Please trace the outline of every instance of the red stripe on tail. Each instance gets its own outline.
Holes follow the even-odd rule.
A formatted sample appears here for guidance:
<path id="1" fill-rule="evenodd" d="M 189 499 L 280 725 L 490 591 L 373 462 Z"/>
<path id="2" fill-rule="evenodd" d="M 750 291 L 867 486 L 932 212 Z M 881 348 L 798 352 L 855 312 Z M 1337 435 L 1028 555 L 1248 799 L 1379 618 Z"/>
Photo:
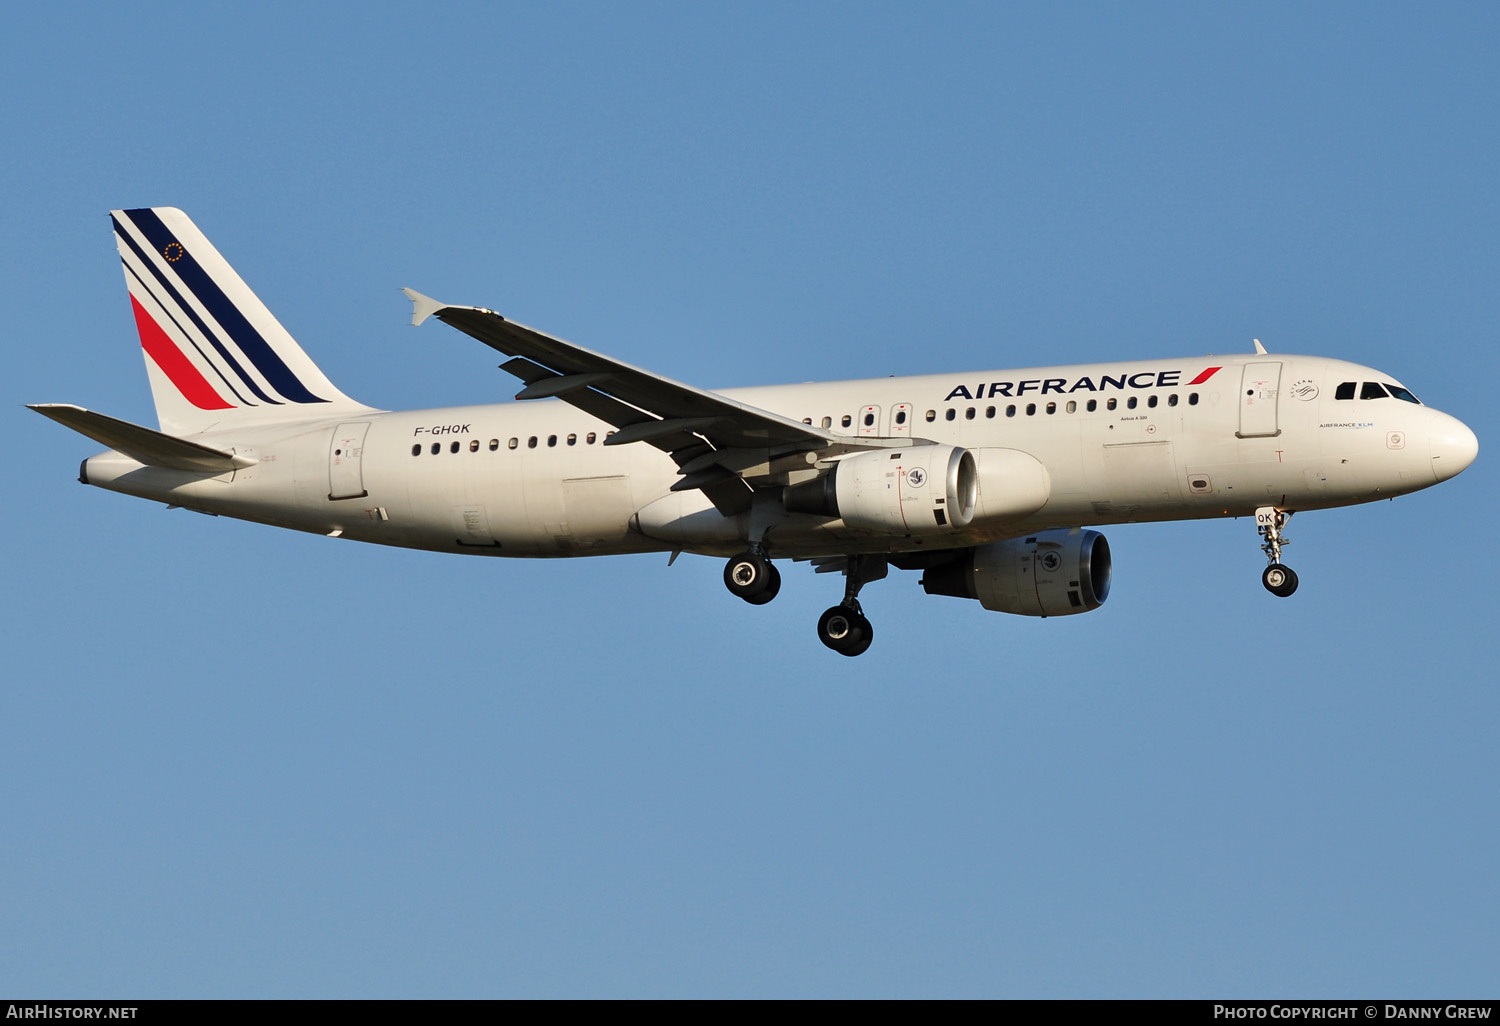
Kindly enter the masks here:
<path id="1" fill-rule="evenodd" d="M 152 361 L 164 372 L 183 396 L 196 407 L 205 410 L 230 409 L 235 407 L 223 399 L 133 296 L 130 297 L 142 347 Z"/>

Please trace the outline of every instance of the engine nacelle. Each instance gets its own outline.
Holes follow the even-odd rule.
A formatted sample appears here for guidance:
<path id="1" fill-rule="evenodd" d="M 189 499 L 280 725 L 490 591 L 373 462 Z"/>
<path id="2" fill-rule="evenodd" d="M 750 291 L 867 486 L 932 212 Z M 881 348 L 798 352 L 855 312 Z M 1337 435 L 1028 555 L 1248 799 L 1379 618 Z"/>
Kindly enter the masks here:
<path id="1" fill-rule="evenodd" d="M 977 599 L 985 609 L 1031 616 L 1059 616 L 1096 610 L 1107 598 L 1111 579 L 1111 558 L 1106 537 L 1092 530 L 1073 531 L 1061 529 L 971 548 L 953 562 L 926 570 L 920 582 L 927 593 Z"/>
<path id="2" fill-rule="evenodd" d="M 944 444 L 920 444 L 859 453 L 839 460 L 825 476 L 784 489 L 786 510 L 841 518 L 849 527 L 902 535 L 930 535 L 968 527 L 974 516 L 977 497 L 977 472 L 974 458 L 966 449 Z"/>

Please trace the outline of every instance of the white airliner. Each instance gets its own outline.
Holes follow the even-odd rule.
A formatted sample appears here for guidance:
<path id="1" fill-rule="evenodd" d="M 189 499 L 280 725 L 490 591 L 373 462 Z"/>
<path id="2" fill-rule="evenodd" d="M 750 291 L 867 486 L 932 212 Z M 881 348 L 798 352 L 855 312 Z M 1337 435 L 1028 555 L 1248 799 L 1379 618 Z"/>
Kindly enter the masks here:
<path id="1" fill-rule="evenodd" d="M 1281 561 L 1284 525 L 1293 512 L 1363 503 L 1420 490 L 1461 473 L 1477 456 L 1477 438 L 1461 421 L 1428 407 L 1385 372 L 1330 358 L 1268 354 L 1173 359 L 704 391 L 555 338 L 478 307 L 446 305 L 407 288 L 417 325 L 434 316 L 508 356 L 502 368 L 522 381 L 516 403 L 396 412 L 365 407 L 334 387 L 183 211 L 152 208 L 113 211 L 113 223 L 159 420 L 159 432 L 62 403 L 30 407 L 110 448 L 82 462 L 81 482 L 203 512 L 367 542 L 489 556 L 552 557 L 680 551 L 729 557 L 723 576 L 729 591 L 753 605 L 771 601 L 780 586 L 775 559 L 800 559 L 845 576 L 844 597 L 817 622 L 821 642 L 846 656 L 865 652 L 874 634 L 857 598 L 862 587 L 898 568 L 921 571 L 926 593 L 978 600 L 986 609 L 1036 617 L 1095 610 L 1109 595 L 1110 546 L 1090 525 L 1254 515 L 1268 561 L 1262 581 L 1275 596 L 1290 596 L 1298 579 Z"/>

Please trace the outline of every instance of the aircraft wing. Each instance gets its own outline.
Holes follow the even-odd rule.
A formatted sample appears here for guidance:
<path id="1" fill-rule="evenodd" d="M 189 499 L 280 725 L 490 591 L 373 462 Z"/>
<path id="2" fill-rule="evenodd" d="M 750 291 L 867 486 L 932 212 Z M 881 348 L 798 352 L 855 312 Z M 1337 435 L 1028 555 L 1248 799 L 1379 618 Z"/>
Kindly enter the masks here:
<path id="1" fill-rule="evenodd" d="M 512 358 L 500 366 L 526 383 L 517 400 L 556 397 L 617 427 L 603 444 L 614 445 L 643 441 L 671 454 L 684 476 L 673 490 L 701 488 L 723 513 L 739 512 L 749 507 L 750 487 L 735 467 L 766 463 L 770 459 L 799 452 L 869 448 L 873 440 L 855 440 L 667 378 L 527 327 L 484 308 L 443 304 L 411 289 L 403 290 L 414 303 L 413 325 L 419 325 L 432 315 Z"/>

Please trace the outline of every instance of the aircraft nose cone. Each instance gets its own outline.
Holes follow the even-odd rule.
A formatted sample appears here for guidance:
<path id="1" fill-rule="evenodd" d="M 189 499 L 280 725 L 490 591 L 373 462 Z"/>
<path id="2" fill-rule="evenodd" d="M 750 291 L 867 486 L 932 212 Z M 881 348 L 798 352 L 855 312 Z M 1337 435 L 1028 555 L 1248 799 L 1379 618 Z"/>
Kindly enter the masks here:
<path id="1" fill-rule="evenodd" d="M 1432 465 L 1437 481 L 1444 481 L 1455 476 L 1469 466 L 1477 456 L 1478 448 L 1477 436 L 1464 424 L 1448 414 L 1436 413 L 1430 427 L 1429 437 Z"/>

